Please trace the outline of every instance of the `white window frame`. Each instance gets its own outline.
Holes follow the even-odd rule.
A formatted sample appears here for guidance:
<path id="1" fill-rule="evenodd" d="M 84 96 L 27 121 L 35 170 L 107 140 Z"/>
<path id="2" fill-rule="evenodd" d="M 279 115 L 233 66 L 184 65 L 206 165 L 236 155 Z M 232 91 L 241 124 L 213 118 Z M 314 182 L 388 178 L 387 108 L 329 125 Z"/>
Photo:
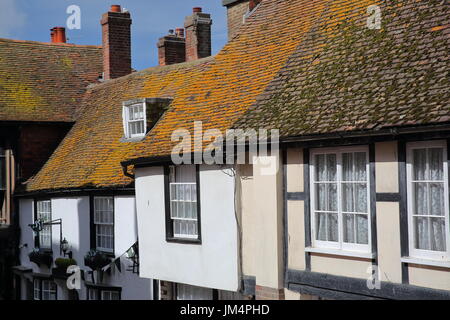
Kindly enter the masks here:
<path id="1" fill-rule="evenodd" d="M 51 200 L 37 200 L 36 203 L 36 220 L 42 220 L 43 223 L 47 223 L 52 221 L 52 209 Z M 39 249 L 50 250 L 52 249 L 52 225 L 50 224 L 43 224 L 42 229 L 39 233 Z M 42 203 L 48 203 L 48 205 L 49 211 L 43 211 L 39 210 L 41 202 Z M 49 238 L 50 243 L 44 245 L 42 240 L 46 236 L 50 237 Z M 49 215 L 49 219 L 45 220 L 41 219 L 41 214 L 44 213 Z"/>
<path id="2" fill-rule="evenodd" d="M 97 250 L 108 253 L 114 253 L 115 243 L 115 226 L 114 222 L 115 218 L 115 210 L 114 197 L 112 196 L 97 196 L 93 197 L 93 199 L 94 204 L 93 205 L 94 214 L 93 219 L 94 228 L 95 240 L 95 245 Z M 109 198 L 112 202 L 112 222 L 108 223 L 102 222 L 97 222 L 96 219 L 96 214 L 97 210 L 96 205 L 96 200 L 104 200 Z M 99 247 L 98 243 L 98 239 L 97 238 L 99 234 L 97 231 L 97 226 L 101 226 L 99 225 L 106 225 L 112 227 L 112 244 L 112 248 Z M 111 237 L 111 236 L 100 234 L 103 236 Z"/>
<path id="3" fill-rule="evenodd" d="M 436 140 L 432 141 L 424 141 L 407 143 L 406 148 L 407 190 L 407 205 L 409 254 L 411 257 L 442 261 L 446 261 L 450 260 L 450 217 L 449 193 L 448 184 L 449 178 L 447 152 L 447 142 L 444 140 Z M 424 149 L 435 148 L 443 148 L 444 199 L 444 203 L 446 215 L 445 216 L 445 229 L 447 230 L 446 237 L 446 251 L 434 251 L 415 248 L 415 238 L 413 218 L 414 206 L 412 172 L 412 161 L 413 157 L 412 153 L 414 149 Z"/>
<path id="4" fill-rule="evenodd" d="M 195 174 L 195 182 L 173 182 L 176 172 L 177 166 L 170 166 L 169 187 L 169 201 L 170 217 L 172 226 L 173 234 L 173 238 L 180 239 L 198 240 L 200 236 L 199 233 L 199 213 L 197 200 L 198 196 L 197 179 L 197 172 Z M 172 207 L 173 203 L 180 203 L 178 202 L 193 204 L 195 204 L 196 218 L 184 218 L 174 217 Z M 196 197 L 192 200 L 184 200 L 174 199 L 173 192 L 174 188 L 177 188 L 177 186 L 184 186 L 195 187 L 195 191 Z M 195 222 L 196 226 L 197 234 L 189 234 L 175 233 L 175 220 L 187 221 L 191 221 Z M 196 165 L 192 165 L 195 171 L 198 171 Z M 191 192 L 192 195 L 192 189 Z"/>
<path id="5" fill-rule="evenodd" d="M 123 107 L 123 121 L 124 133 L 125 137 L 129 139 L 134 138 L 141 138 L 145 136 L 147 129 L 146 103 L 144 102 L 135 102 L 137 103 L 128 104 L 124 104 Z M 138 106 L 142 106 L 143 110 L 143 117 L 137 120 L 130 120 L 130 109 L 136 107 L 140 107 Z M 129 124 L 132 122 L 143 122 L 143 132 L 141 133 L 136 134 L 132 134 L 129 129 Z"/>
<path id="6" fill-rule="evenodd" d="M 101 296 L 101 300 L 109 301 L 120 300 L 120 295 L 119 291 L 109 290 L 101 290 L 100 292 Z M 111 299 L 113 295 L 117 295 L 117 299 Z M 105 299 L 106 294 L 107 295 L 109 295 L 109 299 Z"/>
<path id="7" fill-rule="evenodd" d="M 34 297 L 33 295 L 34 300 L 43 300 L 47 301 L 57 300 L 57 288 L 56 283 L 50 280 L 40 279 L 34 279 L 33 282 L 33 287 Z M 44 299 L 44 292 L 48 293 L 49 297 L 53 295 L 54 295 L 54 299 Z M 45 287 L 45 285 L 43 284 L 48 284 L 48 289 L 43 287 Z"/>
<path id="8" fill-rule="evenodd" d="M 333 249 L 333 251 L 351 252 L 372 253 L 371 214 L 371 202 L 372 200 L 370 196 L 370 171 L 369 150 L 368 146 L 350 146 L 352 147 L 320 148 L 311 149 L 310 156 L 310 200 L 311 242 L 313 248 Z M 346 243 L 344 241 L 344 226 L 343 222 L 342 197 L 342 153 L 353 153 L 355 152 L 364 152 L 366 155 L 367 198 L 368 244 Z M 337 180 L 338 212 L 338 242 L 329 241 L 316 240 L 316 226 L 315 177 L 315 156 L 322 154 L 336 154 L 337 172 L 336 170 Z"/>

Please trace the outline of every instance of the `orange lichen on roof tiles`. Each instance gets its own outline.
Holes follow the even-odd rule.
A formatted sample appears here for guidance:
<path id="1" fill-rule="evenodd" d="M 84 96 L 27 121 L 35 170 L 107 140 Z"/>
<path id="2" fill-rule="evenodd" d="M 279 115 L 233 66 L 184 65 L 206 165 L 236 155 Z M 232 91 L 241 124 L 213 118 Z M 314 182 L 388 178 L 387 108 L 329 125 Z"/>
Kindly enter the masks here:
<path id="1" fill-rule="evenodd" d="M 102 51 L 100 47 L 94 46 L 79 46 L 67 44 L 61 45 L 27 41 L 0 39 L 0 121 L 51 121 L 72 122 L 75 118 L 84 92 L 89 84 L 96 83 L 102 72 Z"/>
<path id="2" fill-rule="evenodd" d="M 136 98 L 159 97 L 172 97 L 182 86 L 187 86 L 196 79 L 197 74 L 203 72 L 212 62 L 212 58 L 206 58 L 198 61 L 169 66 L 152 68 L 94 86 L 89 88 L 82 101 L 83 111 L 74 126 L 51 157 L 38 174 L 27 183 L 26 191 L 46 190 L 115 187 L 119 188 L 130 184 L 133 180 L 123 175 L 120 163 L 129 156 L 133 143 L 120 141 L 123 136 L 122 115 L 122 102 Z"/>
<path id="3" fill-rule="evenodd" d="M 210 129 L 217 129 L 223 132 L 231 126 L 256 100 L 286 61 L 289 56 L 302 41 L 305 35 L 312 27 L 330 1 L 286 0 L 265 0 L 240 30 L 239 34 L 229 42 L 215 58 L 214 64 L 205 72 L 201 74 L 193 84 L 178 91 L 170 109 L 166 113 L 163 119 L 148 135 L 144 141 L 136 144 L 135 151 L 132 158 L 151 157 L 170 155 L 172 148 L 177 143 L 170 140 L 173 129 L 186 129 L 193 134 L 193 121 L 201 121 L 204 131 Z"/>
<path id="4" fill-rule="evenodd" d="M 367 132 L 402 126 L 441 125 L 450 122 L 450 84 L 448 76 L 450 44 L 447 32 L 429 32 L 435 25 L 449 25 L 450 6 L 439 0 L 395 0 L 370 3 L 379 5 L 381 13 L 381 29 L 370 29 L 366 22 L 371 12 L 365 12 L 368 1 L 332 1 L 332 7 L 338 6 L 347 13 L 338 15 L 348 17 L 337 24 L 333 21 L 336 10 L 326 11 L 318 25 L 307 35 L 308 40 L 302 42 L 296 51 L 267 88 L 264 97 L 235 124 L 236 128 L 256 128 L 279 129 L 281 138 L 308 135 L 334 134 L 358 130 Z"/>

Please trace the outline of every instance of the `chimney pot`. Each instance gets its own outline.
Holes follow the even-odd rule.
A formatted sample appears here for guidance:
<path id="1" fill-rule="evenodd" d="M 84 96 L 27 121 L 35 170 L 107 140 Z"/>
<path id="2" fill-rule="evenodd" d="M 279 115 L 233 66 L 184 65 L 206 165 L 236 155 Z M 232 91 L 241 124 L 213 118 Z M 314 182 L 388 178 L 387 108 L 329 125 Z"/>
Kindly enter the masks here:
<path id="1" fill-rule="evenodd" d="M 193 9 L 193 13 L 201 13 L 202 12 L 202 8 L 200 7 L 194 7 Z"/>
<path id="2" fill-rule="evenodd" d="M 184 38 L 184 28 L 176 28 L 176 29 L 175 33 L 177 37 Z"/>
<path id="3" fill-rule="evenodd" d="M 121 11 L 121 6 L 119 5 L 111 5 L 110 13 L 111 12 L 116 12 L 120 13 Z"/>
<path id="4" fill-rule="evenodd" d="M 51 29 L 51 42 L 54 43 L 66 43 L 65 27 L 55 27 Z"/>

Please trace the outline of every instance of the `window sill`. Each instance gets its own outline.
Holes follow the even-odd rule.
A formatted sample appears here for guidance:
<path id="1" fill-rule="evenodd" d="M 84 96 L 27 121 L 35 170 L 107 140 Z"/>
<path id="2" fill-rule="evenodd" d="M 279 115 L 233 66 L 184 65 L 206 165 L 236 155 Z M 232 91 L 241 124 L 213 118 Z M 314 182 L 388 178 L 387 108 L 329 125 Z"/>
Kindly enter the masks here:
<path id="1" fill-rule="evenodd" d="M 147 135 L 141 135 L 143 136 L 129 137 L 122 137 L 120 140 L 120 142 L 124 143 L 131 142 L 139 142 L 143 140 L 146 136 Z"/>
<path id="2" fill-rule="evenodd" d="M 166 238 L 166 241 L 172 243 L 189 244 L 197 245 L 201 245 L 202 243 L 200 239 L 179 238 L 174 238 L 172 237 L 170 238 Z"/>
<path id="3" fill-rule="evenodd" d="M 421 258 L 405 257 L 401 257 L 401 262 L 410 264 L 423 265 L 437 267 L 445 268 L 449 268 L 450 270 L 450 261 L 448 260 L 440 260 L 442 261 L 437 260 L 425 259 Z"/>
<path id="4" fill-rule="evenodd" d="M 306 247 L 304 252 L 316 253 L 327 254 L 339 256 L 351 257 L 369 259 L 374 259 L 375 257 L 375 253 L 363 252 L 351 251 L 347 251 L 336 249 L 320 248 Z"/>

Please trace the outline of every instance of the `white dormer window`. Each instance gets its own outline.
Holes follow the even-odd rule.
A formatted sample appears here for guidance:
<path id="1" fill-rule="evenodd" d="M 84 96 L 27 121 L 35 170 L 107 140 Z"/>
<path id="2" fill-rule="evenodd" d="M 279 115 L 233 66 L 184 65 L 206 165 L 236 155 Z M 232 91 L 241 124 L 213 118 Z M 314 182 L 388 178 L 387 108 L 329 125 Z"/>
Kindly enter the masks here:
<path id="1" fill-rule="evenodd" d="M 137 103 L 128 105 L 124 105 L 123 109 L 124 129 L 124 133 L 126 138 L 130 138 L 141 137 L 145 136 L 146 132 L 146 112 L 145 103 L 141 102 Z"/>

